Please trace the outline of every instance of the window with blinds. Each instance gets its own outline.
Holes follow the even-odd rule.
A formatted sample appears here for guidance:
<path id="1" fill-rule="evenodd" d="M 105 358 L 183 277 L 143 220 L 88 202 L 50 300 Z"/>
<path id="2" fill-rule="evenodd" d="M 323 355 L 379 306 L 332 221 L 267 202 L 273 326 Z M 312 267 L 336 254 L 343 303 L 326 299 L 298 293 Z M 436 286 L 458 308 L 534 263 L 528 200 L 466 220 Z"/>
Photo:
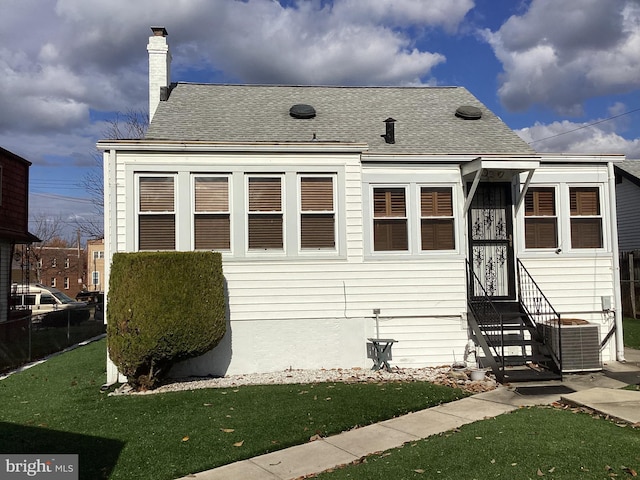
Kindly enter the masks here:
<path id="1" fill-rule="evenodd" d="M 551 187 L 533 187 L 528 189 L 525 198 L 525 247 L 530 249 L 537 248 L 557 248 L 558 244 L 556 204 L 555 199 L 555 188 Z"/>
<path id="2" fill-rule="evenodd" d="M 404 251 L 408 250 L 408 231 L 406 209 L 406 191 L 404 187 L 395 187 L 391 188 L 373 188 L 373 219 L 374 241 L 374 251 Z"/>
<path id="3" fill-rule="evenodd" d="M 325 176 L 321 177 L 307 176 L 300 176 L 300 249 L 335 249 L 335 217 L 334 194 L 334 182 L 332 177 Z"/>
<path id="4" fill-rule="evenodd" d="M 200 176 L 194 178 L 194 249 L 199 250 L 230 250 L 230 213 L 229 190 L 229 181 L 227 176 Z"/>
<path id="5" fill-rule="evenodd" d="M 442 188 L 426 187 L 421 187 L 420 192 L 421 224 L 421 246 L 422 250 L 451 250 L 455 249 L 455 229 L 453 212 L 452 189 L 447 187 Z"/>
<path id="6" fill-rule="evenodd" d="M 282 177 L 248 177 L 248 243 L 249 249 L 283 249 L 283 219 L 282 196 Z"/>
<path id="7" fill-rule="evenodd" d="M 139 177 L 138 233 L 138 250 L 175 250 L 175 212 L 174 177 Z"/>
<path id="8" fill-rule="evenodd" d="M 598 187 L 570 187 L 569 191 L 570 197 L 570 202 L 571 242 L 572 248 L 603 248 L 602 220 Z"/>

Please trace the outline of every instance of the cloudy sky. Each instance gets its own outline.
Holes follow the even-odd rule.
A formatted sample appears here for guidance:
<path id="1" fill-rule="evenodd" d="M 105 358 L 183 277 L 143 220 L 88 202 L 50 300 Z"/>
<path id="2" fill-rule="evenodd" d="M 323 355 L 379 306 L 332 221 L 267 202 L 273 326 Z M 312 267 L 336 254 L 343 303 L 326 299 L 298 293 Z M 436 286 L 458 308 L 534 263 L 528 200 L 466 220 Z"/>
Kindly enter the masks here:
<path id="1" fill-rule="evenodd" d="M 82 181 L 97 173 L 95 142 L 104 135 L 116 112 L 147 111 L 147 44 L 151 25 L 165 25 L 173 55 L 172 80 L 197 82 L 359 85 L 464 85 L 538 151 L 625 153 L 629 158 L 640 159 L 640 0 L 135 0 L 0 0 L 0 145 L 31 161 L 30 209 L 33 215 L 61 215 L 66 219 L 92 217 L 93 209 Z"/>

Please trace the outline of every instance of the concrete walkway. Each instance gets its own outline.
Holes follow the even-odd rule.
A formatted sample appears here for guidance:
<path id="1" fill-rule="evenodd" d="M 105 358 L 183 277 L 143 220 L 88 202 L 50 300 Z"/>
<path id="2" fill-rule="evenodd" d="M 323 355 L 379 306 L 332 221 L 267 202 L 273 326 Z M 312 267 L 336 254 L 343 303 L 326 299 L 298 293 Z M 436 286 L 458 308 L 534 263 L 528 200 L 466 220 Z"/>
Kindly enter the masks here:
<path id="1" fill-rule="evenodd" d="M 542 405 L 561 401 L 566 403 L 588 407 L 601 413 L 632 423 L 640 423 L 640 392 L 619 390 L 626 385 L 640 382 L 640 351 L 625 350 L 626 363 L 612 362 L 604 367 L 603 371 L 571 375 L 565 375 L 562 382 L 546 382 L 542 384 L 515 384 L 442 405 L 336 435 L 188 476 L 181 479 L 216 480 L 278 480 L 293 479 L 356 461 L 366 455 L 398 447 L 405 443 L 454 429 L 463 425 L 495 416 L 515 410 L 521 406 Z M 564 386 L 576 392 L 523 395 L 516 390 L 529 386 L 543 386 L 560 392 Z"/>

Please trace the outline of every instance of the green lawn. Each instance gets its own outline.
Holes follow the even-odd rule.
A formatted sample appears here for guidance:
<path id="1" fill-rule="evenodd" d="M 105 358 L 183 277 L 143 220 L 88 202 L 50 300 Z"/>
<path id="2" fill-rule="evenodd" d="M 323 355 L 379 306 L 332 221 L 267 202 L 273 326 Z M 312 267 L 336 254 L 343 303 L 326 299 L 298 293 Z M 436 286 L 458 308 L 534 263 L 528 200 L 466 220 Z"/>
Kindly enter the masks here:
<path id="1" fill-rule="evenodd" d="M 624 345 L 631 348 L 636 349 L 640 349 L 640 319 L 625 318 L 623 319 L 624 341 Z"/>
<path id="2" fill-rule="evenodd" d="M 368 480 L 441 479 L 445 480 L 486 479 L 552 479 L 557 480 L 630 478 L 640 471 L 640 430 L 616 425 L 611 421 L 581 413 L 551 408 L 525 408 L 487 420 L 463 426 L 459 429 L 407 444 L 400 448 L 367 457 L 365 462 L 317 476 L 323 480 L 361 479 Z"/>
<path id="3" fill-rule="evenodd" d="M 7 453 L 79 453 L 81 478 L 146 479 L 171 479 L 304 442 L 314 435 L 328 435 L 463 397 L 462 391 L 423 382 L 374 384 L 339 384 L 249 386 L 230 389 L 214 389 L 132 396 L 109 396 L 99 390 L 105 379 L 105 341 L 102 340 L 55 357 L 42 364 L 0 381 L 0 451 Z"/>
<path id="4" fill-rule="evenodd" d="M 574 480 L 583 479 L 631 478 L 640 473 L 640 429 L 617 425 L 612 421 L 571 410 L 538 407 L 521 409 L 492 419 L 463 426 L 459 429 L 405 445 L 401 448 L 370 456 L 362 463 L 320 475 L 321 480 L 364 479 L 368 480 L 385 479 L 401 480 L 408 479 L 534 479 L 541 478 Z M 640 320 L 626 318 L 623 322 L 625 346 L 640 349 Z"/>

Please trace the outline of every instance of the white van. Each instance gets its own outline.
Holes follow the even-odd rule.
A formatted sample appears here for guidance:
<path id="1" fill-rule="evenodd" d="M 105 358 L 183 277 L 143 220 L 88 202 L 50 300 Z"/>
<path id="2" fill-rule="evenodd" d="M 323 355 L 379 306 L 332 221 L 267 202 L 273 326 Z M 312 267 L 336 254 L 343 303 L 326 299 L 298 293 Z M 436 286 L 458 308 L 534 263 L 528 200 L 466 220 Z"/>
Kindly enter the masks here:
<path id="1" fill-rule="evenodd" d="M 36 319 L 41 321 L 44 326 L 54 326 L 65 325 L 69 322 L 73 324 L 77 324 L 88 319 L 90 314 L 88 306 L 86 302 L 79 302 L 71 298 L 61 291 L 55 288 L 36 283 L 28 285 L 22 284 L 13 284 L 11 290 L 11 302 L 12 308 L 30 310 Z"/>

